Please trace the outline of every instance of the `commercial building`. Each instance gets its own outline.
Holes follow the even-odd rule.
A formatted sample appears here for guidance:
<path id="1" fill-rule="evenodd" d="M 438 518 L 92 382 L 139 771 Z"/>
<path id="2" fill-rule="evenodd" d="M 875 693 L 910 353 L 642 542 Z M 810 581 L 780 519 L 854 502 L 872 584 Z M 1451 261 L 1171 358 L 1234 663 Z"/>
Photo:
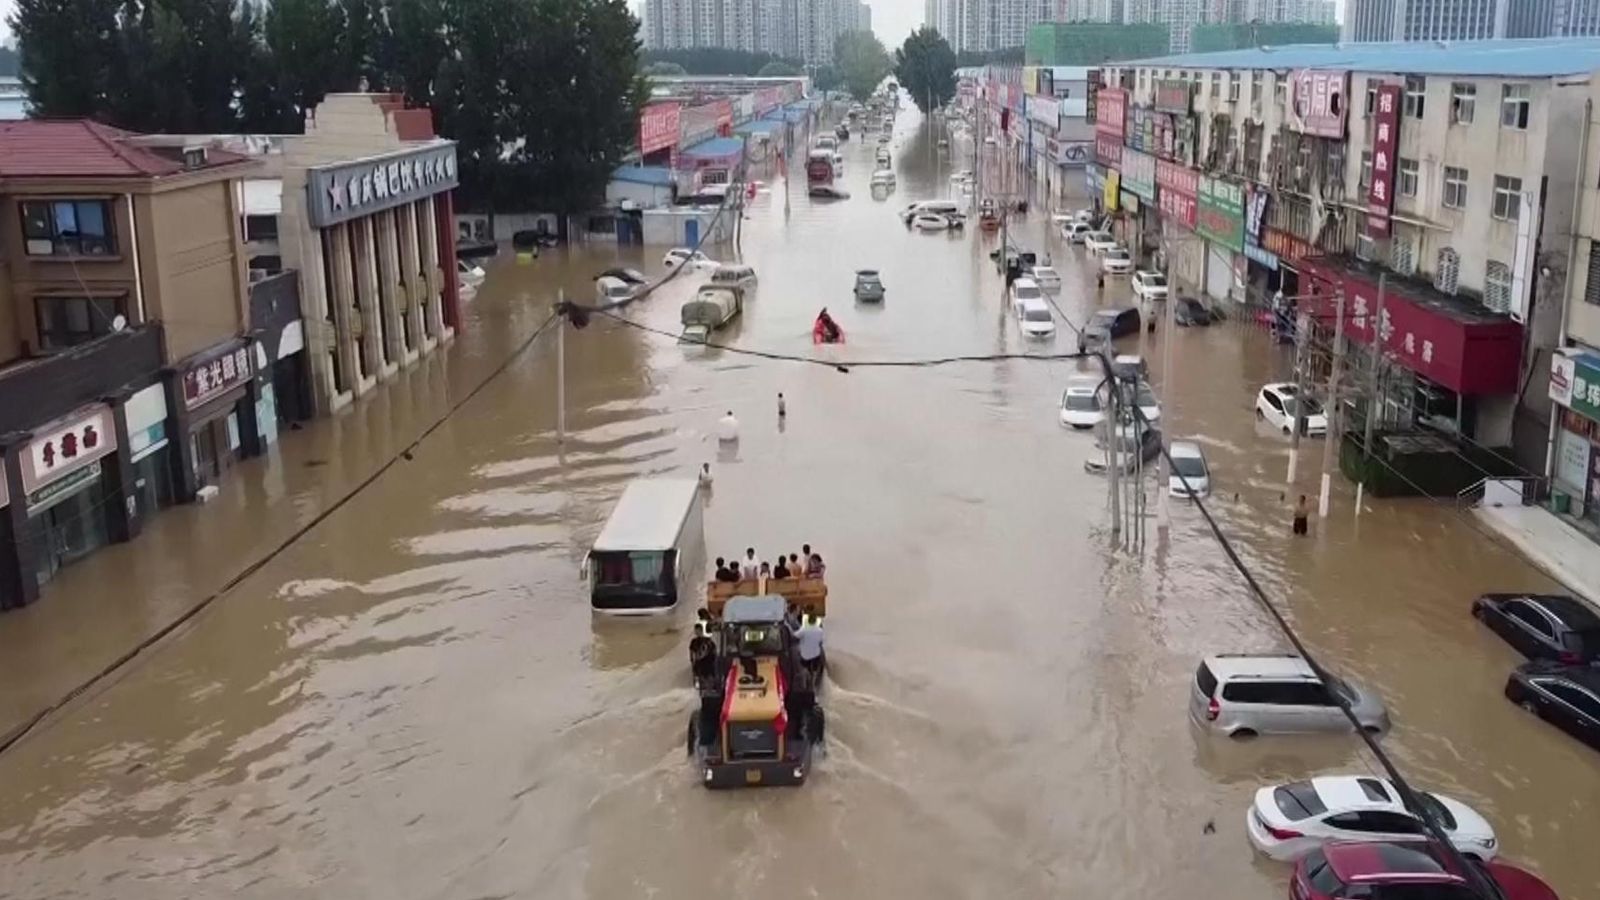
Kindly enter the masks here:
<path id="1" fill-rule="evenodd" d="M 1571 37 L 1600 35 L 1600 0 L 1522 0 L 1511 5 L 1507 17 L 1506 36 L 1514 38 L 1563 36 Z"/>
<path id="2" fill-rule="evenodd" d="M 1014 162 L 1012 180 L 989 187 L 993 194 L 1031 200 L 1054 210 L 1069 202 L 1078 207 L 1083 203 L 1083 172 L 1092 154 L 1093 126 L 1088 115 L 1092 86 L 1100 77 L 1099 70 L 1081 66 L 992 66 L 958 70 L 957 104 L 983 120 L 985 135 L 995 136 L 1000 150 Z"/>
<path id="3" fill-rule="evenodd" d="M 1056 0 L 933 0 L 924 15 L 957 51 L 985 52 L 1020 47 L 1026 42 L 1029 28 L 1038 23 L 1051 21 L 1063 17 Z"/>
<path id="4" fill-rule="evenodd" d="M 239 458 L 259 453 L 277 434 L 271 384 L 262 378 L 264 350 L 256 339 L 243 243 L 240 181 L 258 165 L 247 157 L 199 145 L 164 146 L 132 134 L 87 121 L 20 121 L 0 126 L 0 299 L 0 448 L 4 465 L 0 497 L 0 609 L 29 603 L 56 571 L 104 545 L 137 537 L 145 520 L 164 506 L 192 499 Z M 292 290 L 278 299 L 295 307 Z"/>
<path id="5" fill-rule="evenodd" d="M 1592 70 L 1600 67 L 1600 39 L 1559 39 L 1517 42 L 1279 47 L 1152 59 L 1111 70 L 1097 102 L 1097 165 L 1106 208 L 1120 212 L 1122 232 L 1138 255 L 1152 259 L 1164 243 L 1172 273 L 1221 301 L 1258 303 L 1276 291 L 1303 298 L 1321 315 L 1340 292 L 1348 301 L 1346 329 L 1359 356 L 1377 346 L 1390 373 L 1372 410 L 1385 429 L 1402 432 L 1423 428 L 1491 447 L 1514 446 L 1524 466 L 1543 463 L 1550 413 L 1542 373 L 1529 384 L 1530 361 L 1547 356 L 1559 338 L 1560 274 L 1568 269 L 1580 126 Z M 1389 288 L 1378 310 L 1380 274 Z"/>
<path id="6" fill-rule="evenodd" d="M 386 94 L 333 94 L 308 114 L 305 133 L 283 141 L 282 210 L 278 228 L 283 264 L 297 271 L 305 324 L 303 336 L 316 406 L 323 414 L 346 405 L 453 338 L 460 319 L 452 190 L 458 181 L 455 143 L 435 136 L 430 110 L 407 108 L 400 97 Z"/>

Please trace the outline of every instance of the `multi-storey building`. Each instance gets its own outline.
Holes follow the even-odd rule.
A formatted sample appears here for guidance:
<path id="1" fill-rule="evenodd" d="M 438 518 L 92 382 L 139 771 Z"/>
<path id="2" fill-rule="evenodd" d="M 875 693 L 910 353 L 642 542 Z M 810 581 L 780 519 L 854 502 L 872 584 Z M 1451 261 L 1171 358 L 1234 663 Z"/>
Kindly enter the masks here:
<path id="1" fill-rule="evenodd" d="M 1506 36 L 1514 38 L 1560 36 L 1600 36 L 1600 0 L 1523 0 L 1512 4 L 1507 16 Z"/>
<path id="2" fill-rule="evenodd" d="M 871 8 L 861 0 L 647 0 L 644 9 L 644 31 L 646 48 L 667 50 L 712 47 L 768 53 L 813 64 L 830 63 L 834 38 L 848 30 L 871 30 Z"/>
<path id="3" fill-rule="evenodd" d="M 1550 412 L 1543 381 L 1525 382 L 1532 362 L 1559 341 L 1561 304 L 1572 226 L 1582 117 L 1592 71 L 1600 67 L 1600 39 L 1421 44 L 1411 48 L 1299 46 L 1158 58 L 1111 70 L 1098 99 L 1097 153 L 1106 203 L 1122 210 L 1125 233 L 1136 252 L 1153 254 L 1166 239 L 1174 275 L 1225 301 L 1259 301 L 1277 291 L 1306 298 L 1313 311 L 1331 316 L 1333 296 L 1346 300 L 1346 332 L 1358 357 L 1376 345 L 1390 371 L 1372 413 L 1396 431 L 1429 426 L 1488 446 L 1513 446 L 1526 467 L 1543 465 Z M 1379 311 L 1380 275 L 1388 282 Z"/>
<path id="4" fill-rule="evenodd" d="M 1538 0 L 1346 0 L 1343 40 L 1355 42 L 1478 40 L 1505 37 L 1509 15 L 1514 7 Z"/>
<path id="5" fill-rule="evenodd" d="M 1207 21 L 1208 7 L 1207 0 L 1127 0 L 1125 7 L 1125 22 L 1130 23 L 1147 23 L 1166 24 L 1169 29 L 1171 51 L 1177 53 L 1189 52 L 1191 34 L 1194 27 Z"/>

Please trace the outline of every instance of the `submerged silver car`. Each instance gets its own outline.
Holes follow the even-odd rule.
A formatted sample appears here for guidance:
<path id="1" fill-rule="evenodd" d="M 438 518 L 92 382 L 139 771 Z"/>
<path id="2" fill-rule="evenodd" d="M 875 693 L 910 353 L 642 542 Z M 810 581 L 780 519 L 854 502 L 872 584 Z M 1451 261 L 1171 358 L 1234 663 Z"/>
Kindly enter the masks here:
<path id="1" fill-rule="evenodd" d="M 1390 723 L 1385 707 L 1378 696 L 1341 678 L 1320 679 L 1303 657 L 1285 654 L 1220 654 L 1204 658 L 1191 685 L 1191 716 L 1200 724 L 1237 738 L 1262 734 L 1352 730 L 1349 722 L 1334 699 L 1335 692 L 1349 704 L 1363 730 L 1374 733 L 1386 731 Z"/>
<path id="2" fill-rule="evenodd" d="M 856 271 L 856 278 L 854 290 L 855 299 L 864 302 L 881 302 L 885 295 L 885 288 L 877 270 L 864 269 Z"/>

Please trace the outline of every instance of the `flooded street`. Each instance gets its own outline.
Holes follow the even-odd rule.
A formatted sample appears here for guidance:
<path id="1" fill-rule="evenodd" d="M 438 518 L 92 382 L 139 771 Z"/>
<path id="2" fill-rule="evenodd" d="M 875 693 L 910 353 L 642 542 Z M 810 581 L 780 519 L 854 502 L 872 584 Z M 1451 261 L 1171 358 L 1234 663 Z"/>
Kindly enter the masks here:
<path id="1" fill-rule="evenodd" d="M 201 614 L 0 756 L 0 898 L 690 898 L 1283 897 L 1289 867 L 1254 857 L 1242 824 L 1257 786 L 1316 773 L 1378 770 L 1353 737 L 1264 738 L 1240 743 L 1199 732 L 1187 719 L 1188 686 L 1201 655 L 1286 647 L 1192 507 L 1176 502 L 1166 538 L 1151 523 L 1145 557 L 1113 550 L 1105 480 L 1082 469 L 1094 442 L 1057 424 L 1059 396 L 1076 362 L 1005 361 L 925 367 L 837 369 L 678 346 L 673 340 L 603 319 L 567 335 L 568 441 L 556 442 L 554 340 L 544 336 L 402 461 Z M 1331 517 L 1298 541 L 1288 534 L 1292 493 L 1314 494 L 1322 441 L 1307 442 L 1298 489 L 1284 486 L 1289 442 L 1253 420 L 1255 388 L 1289 372 L 1289 352 L 1254 330 L 1226 325 L 1174 334 L 1172 378 L 1160 370 L 1162 333 L 1122 341 L 1150 359 L 1170 436 L 1195 436 L 1212 462 L 1213 513 L 1322 662 L 1383 694 L 1396 725 L 1382 740 L 1416 784 L 1464 799 L 1494 823 L 1505 855 L 1539 870 L 1567 898 L 1600 896 L 1600 858 L 1591 852 L 1600 782 L 1594 753 L 1500 696 L 1516 653 L 1467 615 L 1478 592 L 1555 586 L 1451 506 L 1372 500 L 1360 517 L 1338 478 Z M 715 472 L 705 528 L 711 556 L 817 547 L 829 563 L 829 754 L 802 789 L 708 793 L 683 755 L 685 719 L 697 701 L 687 676 L 687 605 L 673 621 L 593 620 L 577 569 L 613 501 L 634 476 L 691 473 L 706 461 Z M 1017 333 L 983 233 L 921 234 L 900 224 L 904 204 L 948 194 L 949 154 L 933 152 L 915 109 L 901 114 L 894 148 L 899 190 L 879 200 L 869 192 L 873 139 L 845 144 L 847 201 L 811 202 L 797 190 L 786 216 L 781 182 L 750 209 L 742 245 L 761 287 L 723 340 L 742 348 L 851 362 L 1039 351 Z M 353 413 L 287 437 L 274 458 L 242 471 L 241 502 L 276 504 L 284 520 L 204 545 L 239 571 L 396 454 L 498 367 L 545 319 L 558 286 L 587 301 L 593 273 L 614 264 L 660 273 L 663 247 L 550 252 L 530 266 L 498 258 L 451 352 Z M 50 598 L 0 627 L 94 629 L 100 636 L 40 636 L 29 660 L 3 706 L 15 720 L 68 690 L 87 647 L 111 659 L 225 580 L 207 568 L 151 561 L 117 595 L 52 615 Z M 1064 310 L 1078 322 L 1100 302 L 1086 253 L 1051 241 Z M 680 278 L 629 312 L 637 323 L 673 332 L 698 279 Z M 880 268 L 889 294 L 880 309 L 852 302 L 853 270 Z M 809 326 L 822 305 L 841 322 L 849 344 L 813 348 Z M 737 452 L 718 450 L 714 424 L 729 409 L 743 424 Z M 183 557 L 185 542 L 158 537 L 116 550 Z M 195 540 L 219 505 L 180 511 Z M 1039 244 L 1037 212 L 1015 227 L 1026 245 Z M 1115 279 L 1103 303 L 1127 302 L 1127 279 Z M 1076 350 L 1073 330 L 1061 327 L 1053 351 Z"/>

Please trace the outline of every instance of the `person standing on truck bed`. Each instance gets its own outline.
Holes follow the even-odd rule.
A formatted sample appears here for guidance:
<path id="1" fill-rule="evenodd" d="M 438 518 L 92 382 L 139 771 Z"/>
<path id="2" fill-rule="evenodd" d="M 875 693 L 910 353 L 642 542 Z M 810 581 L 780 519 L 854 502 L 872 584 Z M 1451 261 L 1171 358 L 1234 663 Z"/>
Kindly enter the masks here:
<path id="1" fill-rule="evenodd" d="M 799 656 L 802 663 L 814 679 L 820 678 L 824 639 L 821 618 L 813 614 L 811 607 L 807 607 L 807 611 L 801 618 L 801 625 L 796 634 Z"/>
<path id="2" fill-rule="evenodd" d="M 754 548 L 747 548 L 746 556 L 741 565 L 741 574 L 743 579 L 748 580 L 753 580 L 757 578 L 759 573 L 759 565 Z"/>

